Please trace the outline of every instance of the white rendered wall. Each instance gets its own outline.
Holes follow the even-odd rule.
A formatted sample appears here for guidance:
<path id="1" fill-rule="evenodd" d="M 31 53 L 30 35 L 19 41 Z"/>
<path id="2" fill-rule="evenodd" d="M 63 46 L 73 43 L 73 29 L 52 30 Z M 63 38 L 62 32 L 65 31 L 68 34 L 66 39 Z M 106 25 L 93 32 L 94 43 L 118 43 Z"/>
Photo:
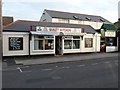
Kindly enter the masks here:
<path id="1" fill-rule="evenodd" d="M 42 12 L 46 14 L 42 14 L 40 21 L 42 22 L 52 22 L 52 18 L 46 11 Z M 44 21 L 44 20 L 45 20 L 46 21 Z"/>
<path id="2" fill-rule="evenodd" d="M 29 34 L 28 33 L 14 32 L 3 32 L 3 56 L 18 56 L 25 55 L 29 55 Z M 13 50 L 9 51 L 9 37 L 23 37 L 23 50 Z"/>
<path id="3" fill-rule="evenodd" d="M 85 48 L 85 38 L 93 38 L 93 35 L 92 34 L 88 34 L 83 36 L 83 41 L 82 39 L 80 44 L 82 45 L 80 45 L 81 51 L 82 52 L 94 52 L 94 48 L 93 47 L 89 48 Z M 94 41 L 94 40 L 93 39 L 93 41 Z"/>
<path id="4" fill-rule="evenodd" d="M 106 46 L 106 52 L 113 52 L 118 51 L 118 46 L 119 41 L 118 40 L 119 40 L 117 36 L 117 45 L 117 46 Z"/>
<path id="5" fill-rule="evenodd" d="M 100 29 L 103 23 L 104 22 L 99 22 L 87 21 L 75 20 L 71 20 L 70 18 L 69 23 L 72 24 L 80 24 L 89 25 L 93 27 L 95 29 Z M 60 22 L 59 22 L 59 18 L 52 18 L 52 22 L 53 22 L 62 23 Z M 64 23 L 64 22 L 63 21 L 63 23 Z"/>
<path id="6" fill-rule="evenodd" d="M 100 52 L 100 34 L 94 34 L 96 35 L 91 34 L 87 34 L 83 36 L 83 40 L 81 40 L 81 46 L 80 49 L 81 47 L 81 52 Z M 93 47 L 87 48 L 85 48 L 85 38 L 93 38 Z"/>

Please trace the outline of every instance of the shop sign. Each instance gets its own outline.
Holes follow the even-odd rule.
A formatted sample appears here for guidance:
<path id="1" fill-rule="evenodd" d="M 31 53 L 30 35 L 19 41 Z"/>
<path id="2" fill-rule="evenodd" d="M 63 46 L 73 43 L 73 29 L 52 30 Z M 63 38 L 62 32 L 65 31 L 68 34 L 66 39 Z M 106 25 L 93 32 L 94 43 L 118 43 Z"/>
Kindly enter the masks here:
<path id="1" fill-rule="evenodd" d="M 9 50 L 23 50 L 23 37 L 9 37 Z"/>
<path id="2" fill-rule="evenodd" d="M 67 28 L 55 27 L 43 27 L 37 26 L 36 29 L 36 31 L 45 31 L 58 32 L 64 32 L 62 33 L 67 32 L 72 32 L 70 33 L 74 32 L 77 33 L 81 33 L 81 28 Z"/>
<path id="3" fill-rule="evenodd" d="M 116 36 L 116 32 L 114 31 L 106 31 L 105 34 L 106 37 L 115 37 Z"/>

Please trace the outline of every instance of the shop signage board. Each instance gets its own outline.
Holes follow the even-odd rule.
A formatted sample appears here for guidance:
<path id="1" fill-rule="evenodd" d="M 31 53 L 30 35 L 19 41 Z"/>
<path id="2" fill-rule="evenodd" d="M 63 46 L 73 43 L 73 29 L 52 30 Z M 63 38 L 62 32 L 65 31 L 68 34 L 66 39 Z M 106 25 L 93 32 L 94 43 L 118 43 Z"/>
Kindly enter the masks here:
<path id="1" fill-rule="evenodd" d="M 73 33 L 71 32 L 77 33 L 81 33 L 81 28 L 67 28 L 55 27 L 43 27 L 37 26 L 36 28 L 36 32 L 37 30 L 38 32 L 41 31 L 45 31 L 58 32 L 64 32 L 62 33 L 66 32 Z"/>
<path id="2" fill-rule="evenodd" d="M 116 37 L 116 32 L 114 31 L 109 31 L 111 30 L 107 31 L 106 30 L 105 35 L 107 37 Z"/>

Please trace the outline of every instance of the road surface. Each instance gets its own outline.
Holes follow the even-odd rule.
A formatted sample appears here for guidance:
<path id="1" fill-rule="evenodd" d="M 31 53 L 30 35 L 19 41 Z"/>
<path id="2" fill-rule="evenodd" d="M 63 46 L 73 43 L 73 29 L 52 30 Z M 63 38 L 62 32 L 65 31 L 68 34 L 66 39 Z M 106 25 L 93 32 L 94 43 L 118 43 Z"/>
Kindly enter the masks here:
<path id="1" fill-rule="evenodd" d="M 13 68 L 9 68 L 3 69 L 3 88 L 117 88 L 118 86 L 118 57 L 111 57 L 109 58 L 105 58 L 89 60 L 76 61 L 59 63 L 49 64 L 25 66 L 9 66 Z"/>

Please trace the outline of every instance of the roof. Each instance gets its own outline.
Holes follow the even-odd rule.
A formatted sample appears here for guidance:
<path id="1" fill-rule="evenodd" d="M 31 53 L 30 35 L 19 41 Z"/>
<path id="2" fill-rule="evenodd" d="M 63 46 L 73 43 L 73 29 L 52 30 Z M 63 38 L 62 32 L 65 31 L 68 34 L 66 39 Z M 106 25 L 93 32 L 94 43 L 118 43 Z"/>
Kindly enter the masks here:
<path id="1" fill-rule="evenodd" d="M 60 11 L 48 10 L 45 9 L 46 12 L 53 18 L 58 18 L 71 19 L 76 19 L 85 21 L 89 21 L 100 22 L 104 22 L 111 23 L 111 22 L 100 16 L 90 15 L 85 14 L 73 13 Z"/>
<path id="2" fill-rule="evenodd" d="M 57 27 L 72 28 L 83 28 L 86 33 L 96 33 L 95 29 L 90 26 L 91 25 L 86 25 L 74 24 L 56 23 L 46 22 L 32 21 L 20 20 L 18 20 L 4 27 L 3 31 L 6 32 L 29 32 L 30 30 L 30 26 L 36 26 L 51 27 Z"/>
<path id="3" fill-rule="evenodd" d="M 106 24 L 104 23 L 101 27 L 101 29 L 112 30 L 117 30 L 114 24 Z"/>

